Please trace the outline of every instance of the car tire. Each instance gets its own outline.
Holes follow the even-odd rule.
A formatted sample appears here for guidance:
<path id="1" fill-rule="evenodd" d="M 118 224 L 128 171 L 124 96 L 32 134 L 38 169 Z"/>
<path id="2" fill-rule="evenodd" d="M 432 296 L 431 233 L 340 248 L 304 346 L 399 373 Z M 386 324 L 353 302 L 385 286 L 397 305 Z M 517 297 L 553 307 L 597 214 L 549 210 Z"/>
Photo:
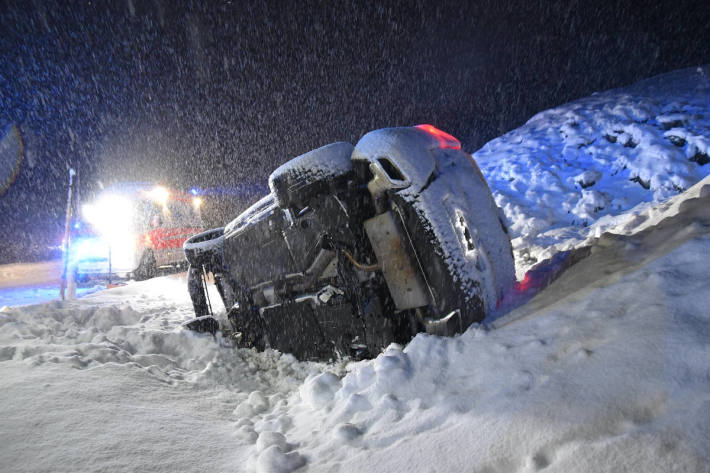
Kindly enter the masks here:
<path id="1" fill-rule="evenodd" d="M 224 238 L 224 226 L 219 228 L 211 229 L 192 236 L 186 240 L 183 246 L 187 262 L 194 268 L 200 268 L 204 266 L 210 267 L 215 264 L 221 268 L 221 257 Z"/>
<path id="2" fill-rule="evenodd" d="M 349 143 L 338 142 L 327 145 L 294 158 L 275 170 L 269 177 L 269 186 L 275 195 L 280 207 L 300 210 L 306 206 L 312 197 L 327 191 L 330 186 L 338 186 L 339 181 L 344 181 L 352 170 L 351 155 L 354 147 Z"/>
<path id="3" fill-rule="evenodd" d="M 154 253 L 151 249 L 147 249 L 142 254 L 140 263 L 137 269 L 133 272 L 133 276 L 136 281 L 141 281 L 153 278 L 153 277 L 157 276 L 158 271 L 157 269 L 157 265 Z"/>

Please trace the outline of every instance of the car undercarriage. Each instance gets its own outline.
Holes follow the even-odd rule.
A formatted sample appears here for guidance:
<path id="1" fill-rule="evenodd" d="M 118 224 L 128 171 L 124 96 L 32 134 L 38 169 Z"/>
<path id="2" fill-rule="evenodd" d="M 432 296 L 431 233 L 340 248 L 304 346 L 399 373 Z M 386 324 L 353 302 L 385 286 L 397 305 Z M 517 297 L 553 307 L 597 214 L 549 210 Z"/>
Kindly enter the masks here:
<path id="1" fill-rule="evenodd" d="M 269 179 L 270 193 L 224 227 L 194 235 L 183 246 L 190 266 L 187 283 L 197 317 L 184 325 L 194 330 L 226 332 L 237 346 L 278 349 L 304 359 L 327 359 L 335 357 L 373 357 L 391 342 L 406 343 L 419 332 L 441 335 L 460 334 L 495 308 L 514 281 L 514 264 L 505 222 L 478 167 L 455 138 L 429 125 L 384 129 L 366 134 L 355 146 L 342 142 L 327 145 L 289 161 L 272 173 Z M 227 312 L 228 324 L 221 324 L 214 318 L 206 289 L 207 275 L 211 273 Z"/>

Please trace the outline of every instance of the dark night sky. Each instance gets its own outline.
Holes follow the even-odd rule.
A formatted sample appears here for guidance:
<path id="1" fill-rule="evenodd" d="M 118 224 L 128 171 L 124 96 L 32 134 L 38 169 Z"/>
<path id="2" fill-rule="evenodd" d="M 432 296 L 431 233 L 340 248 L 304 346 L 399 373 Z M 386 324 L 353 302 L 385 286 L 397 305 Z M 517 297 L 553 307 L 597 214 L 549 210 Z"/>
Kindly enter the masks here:
<path id="1" fill-rule="evenodd" d="M 662 72 L 710 62 L 710 9 L 705 2 L 612 2 L 568 1 L 386 2 L 381 5 L 358 2 L 246 2 L 234 1 L 178 2 L 169 0 L 59 3 L 23 0 L 3 2 L 0 12 L 0 125 L 17 124 L 25 141 L 25 160 L 15 183 L 0 198 L 0 262 L 39 257 L 39 248 L 58 241 L 63 214 L 66 172 L 70 163 L 80 170 L 82 191 L 87 194 L 97 181 L 146 180 L 184 187 L 264 184 L 269 172 L 277 165 L 308 150 L 338 140 L 356 141 L 363 133 L 379 127 L 431 123 L 459 137 L 468 151 L 519 125 L 536 112 L 600 90 L 621 86 Z M 231 217 L 238 203 L 222 219 Z"/>

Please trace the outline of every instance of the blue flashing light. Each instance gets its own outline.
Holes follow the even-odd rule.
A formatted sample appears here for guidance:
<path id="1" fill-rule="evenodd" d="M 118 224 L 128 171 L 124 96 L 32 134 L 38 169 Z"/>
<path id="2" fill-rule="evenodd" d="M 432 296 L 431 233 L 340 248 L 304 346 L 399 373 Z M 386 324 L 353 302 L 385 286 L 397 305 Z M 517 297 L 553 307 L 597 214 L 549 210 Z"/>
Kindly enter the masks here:
<path id="1" fill-rule="evenodd" d="M 199 192 L 197 188 L 192 188 L 190 191 L 191 194 L 195 196 L 197 196 Z"/>
<path id="2" fill-rule="evenodd" d="M 75 240 L 71 246 L 70 253 L 70 261 L 73 265 L 77 265 L 83 262 L 102 260 L 108 260 L 108 248 L 98 237 L 88 237 L 86 238 L 79 238 Z"/>

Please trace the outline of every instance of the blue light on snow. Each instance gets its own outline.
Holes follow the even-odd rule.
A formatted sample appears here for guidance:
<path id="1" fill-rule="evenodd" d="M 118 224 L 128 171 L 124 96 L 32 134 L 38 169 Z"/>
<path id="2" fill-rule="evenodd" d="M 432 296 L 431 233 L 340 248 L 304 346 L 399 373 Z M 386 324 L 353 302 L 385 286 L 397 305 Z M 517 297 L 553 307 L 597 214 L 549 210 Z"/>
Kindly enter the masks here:
<path id="1" fill-rule="evenodd" d="M 100 261 L 108 259 L 108 247 L 98 238 L 91 237 L 87 238 L 82 238 L 75 240 L 71 246 L 70 261 L 75 264 L 77 264 L 83 261 Z"/>

